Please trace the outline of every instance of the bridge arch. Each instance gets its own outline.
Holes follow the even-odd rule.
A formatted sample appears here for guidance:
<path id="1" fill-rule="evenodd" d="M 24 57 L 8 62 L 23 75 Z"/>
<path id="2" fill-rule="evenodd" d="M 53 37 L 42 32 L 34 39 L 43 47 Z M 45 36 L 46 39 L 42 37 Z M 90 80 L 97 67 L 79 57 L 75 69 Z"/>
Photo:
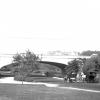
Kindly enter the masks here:
<path id="1" fill-rule="evenodd" d="M 62 63 L 55 62 L 47 61 L 40 61 L 40 63 L 48 64 L 53 65 L 59 68 L 63 71 L 67 65 Z"/>

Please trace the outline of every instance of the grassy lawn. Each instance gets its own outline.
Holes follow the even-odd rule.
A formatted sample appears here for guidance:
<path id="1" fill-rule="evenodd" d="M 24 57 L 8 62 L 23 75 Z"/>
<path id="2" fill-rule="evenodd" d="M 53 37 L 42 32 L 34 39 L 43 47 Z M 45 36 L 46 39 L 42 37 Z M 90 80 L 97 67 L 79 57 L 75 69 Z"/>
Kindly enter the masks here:
<path id="1" fill-rule="evenodd" d="M 42 85 L 27 85 L 11 84 L 0 84 L 0 100 L 100 100 L 100 93 L 96 93 L 86 92 L 81 91 L 69 90 L 65 89 L 53 88 L 49 88 Z"/>
<path id="2" fill-rule="evenodd" d="M 61 86 L 70 87 L 79 88 L 86 89 L 99 90 L 100 90 L 100 84 L 98 83 L 64 83 L 66 84 L 61 84 Z"/>

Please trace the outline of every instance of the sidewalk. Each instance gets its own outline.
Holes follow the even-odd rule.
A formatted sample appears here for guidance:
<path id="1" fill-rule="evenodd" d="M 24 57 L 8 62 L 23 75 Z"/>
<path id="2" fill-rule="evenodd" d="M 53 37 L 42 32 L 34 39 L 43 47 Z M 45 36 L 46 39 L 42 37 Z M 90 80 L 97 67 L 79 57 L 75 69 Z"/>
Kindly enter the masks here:
<path id="1" fill-rule="evenodd" d="M 6 78 L 0 79 L 0 83 L 5 83 L 18 84 L 22 84 L 22 82 L 20 81 L 15 81 L 13 77 L 10 77 Z M 23 82 L 23 84 L 27 84 L 40 85 L 44 85 L 48 87 L 58 87 L 58 84 L 45 83 L 41 82 Z"/>

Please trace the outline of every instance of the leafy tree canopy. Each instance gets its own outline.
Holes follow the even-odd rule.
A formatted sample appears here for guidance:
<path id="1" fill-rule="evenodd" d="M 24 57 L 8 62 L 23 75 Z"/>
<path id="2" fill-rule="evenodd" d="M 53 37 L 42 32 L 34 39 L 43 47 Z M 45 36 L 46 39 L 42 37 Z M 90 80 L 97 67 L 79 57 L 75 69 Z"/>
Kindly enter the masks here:
<path id="1" fill-rule="evenodd" d="M 26 74 L 26 75 L 30 73 L 34 70 L 38 69 L 38 66 L 39 62 L 37 61 L 40 61 L 39 57 L 32 52 L 31 53 L 28 49 L 28 51 L 25 52 L 27 53 L 20 53 L 22 54 L 17 53 L 13 58 L 13 62 L 16 63 L 18 63 L 18 68 L 16 68 L 17 72 L 19 72 L 21 74 Z"/>
<path id="2" fill-rule="evenodd" d="M 79 71 L 83 64 L 84 59 L 75 59 L 69 62 L 67 67 L 65 69 L 67 75 L 70 76 L 73 74 L 71 73 L 75 73 L 77 76 L 78 71 Z"/>
<path id="3" fill-rule="evenodd" d="M 98 72 L 100 69 L 100 55 L 94 55 L 96 56 L 91 56 L 91 58 L 87 59 L 83 67 L 83 70 L 84 74 L 87 74 L 91 71 Z"/>

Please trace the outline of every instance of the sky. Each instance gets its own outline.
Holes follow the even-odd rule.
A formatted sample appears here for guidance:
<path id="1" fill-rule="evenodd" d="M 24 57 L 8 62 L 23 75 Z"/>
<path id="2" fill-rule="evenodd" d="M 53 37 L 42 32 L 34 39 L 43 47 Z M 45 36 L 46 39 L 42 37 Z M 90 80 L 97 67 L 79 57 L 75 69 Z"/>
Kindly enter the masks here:
<path id="1" fill-rule="evenodd" d="M 29 49 L 30 50 L 36 53 L 42 53 L 50 51 L 60 50 L 65 51 L 74 51 L 95 50 L 100 50 L 100 45 L 99 47 L 100 39 L 99 35 L 100 33 L 100 0 L 0 0 L 0 54 L 11 53 L 23 52 Z"/>

